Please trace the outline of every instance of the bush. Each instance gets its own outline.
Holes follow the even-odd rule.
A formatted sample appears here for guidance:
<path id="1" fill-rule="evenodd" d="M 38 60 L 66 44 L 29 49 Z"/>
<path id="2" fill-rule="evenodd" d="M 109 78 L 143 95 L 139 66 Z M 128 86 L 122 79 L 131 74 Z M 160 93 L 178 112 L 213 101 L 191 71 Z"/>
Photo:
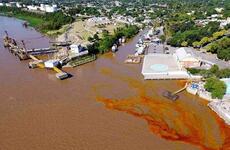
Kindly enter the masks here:
<path id="1" fill-rule="evenodd" d="M 201 69 L 191 68 L 187 68 L 187 72 L 188 70 L 191 74 L 196 75 L 198 74 L 201 75 L 206 78 L 214 77 L 221 78 L 230 78 L 230 70 L 229 68 L 223 69 L 218 69 L 220 68 L 216 65 L 214 65 L 208 70 Z"/>
<path id="2" fill-rule="evenodd" d="M 218 49 L 217 52 L 217 56 L 218 58 L 223 60 L 228 61 L 230 60 L 230 48 L 225 48 L 227 49 Z"/>
<path id="3" fill-rule="evenodd" d="M 224 82 L 214 77 L 210 78 L 207 79 L 205 84 L 204 87 L 207 91 L 211 92 L 212 99 L 213 98 L 215 98 L 222 99 L 224 95 L 226 92 L 226 86 Z"/>
<path id="4" fill-rule="evenodd" d="M 192 68 L 187 68 L 187 71 L 190 71 L 188 72 L 194 75 L 201 74 L 199 73 L 203 70 L 200 69 Z"/>

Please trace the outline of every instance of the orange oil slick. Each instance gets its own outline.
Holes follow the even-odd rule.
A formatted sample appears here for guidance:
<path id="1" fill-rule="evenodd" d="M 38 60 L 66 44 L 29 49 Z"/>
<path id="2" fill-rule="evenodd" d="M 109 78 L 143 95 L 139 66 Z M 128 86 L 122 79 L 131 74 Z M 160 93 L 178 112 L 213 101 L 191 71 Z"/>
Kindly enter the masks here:
<path id="1" fill-rule="evenodd" d="M 230 138 L 228 136 L 225 140 L 225 144 L 221 147 L 222 146 L 219 147 L 215 145 L 205 145 L 202 141 L 202 139 L 203 135 L 199 132 L 199 128 L 194 127 L 192 123 L 197 123 L 189 119 L 189 114 L 183 113 L 184 112 L 179 112 L 182 117 L 178 120 L 176 121 L 180 121 L 177 123 L 183 122 L 187 129 L 189 129 L 189 133 L 188 134 L 184 134 L 180 132 L 178 132 L 174 129 L 169 127 L 162 117 L 163 117 L 163 114 L 157 114 L 160 116 L 153 116 L 149 113 L 156 111 L 153 109 L 158 109 L 159 111 L 157 112 L 160 112 L 160 106 L 156 103 L 149 103 L 150 99 L 143 97 L 144 98 L 140 101 L 134 100 L 114 100 L 103 98 L 98 98 L 98 101 L 103 102 L 106 106 L 108 108 L 114 110 L 122 111 L 132 115 L 143 119 L 147 122 L 150 129 L 153 133 L 158 135 L 168 140 L 181 141 L 190 143 L 196 145 L 200 146 L 202 149 L 207 150 L 213 150 L 218 149 L 225 150 L 229 149 L 230 145 L 229 142 Z M 142 105 L 151 105 L 152 109 L 151 109 L 146 113 L 142 111 L 137 107 Z M 222 128 L 225 128 L 224 124 Z M 228 133 L 230 133 L 229 130 L 228 128 Z"/>
<path id="2" fill-rule="evenodd" d="M 154 97 L 147 95 L 148 88 L 151 86 L 135 79 L 130 77 L 125 77 L 117 74 L 113 72 L 109 69 L 104 69 L 100 71 L 106 75 L 112 76 L 117 79 L 127 83 L 131 88 L 137 89 L 137 96 L 121 99 L 113 99 L 100 96 L 96 97 L 98 101 L 104 103 L 107 109 L 122 111 L 145 120 L 147 123 L 151 132 L 165 139 L 175 141 L 180 141 L 193 144 L 198 146 L 204 150 L 226 150 L 230 149 L 230 129 L 221 119 L 217 117 L 215 113 L 210 111 L 212 114 L 212 120 L 218 124 L 219 124 L 218 131 L 220 130 L 219 136 L 219 140 L 216 140 L 215 134 L 207 132 L 213 130 L 212 127 L 207 126 L 202 119 L 196 116 L 200 115 L 199 112 L 191 112 L 189 107 L 182 103 L 174 103 L 170 101 L 161 101 L 162 97 Z M 180 81 L 175 83 L 182 87 L 188 81 Z M 200 103 L 202 105 L 209 111 L 206 106 L 207 102 L 202 100 Z M 203 130 L 207 128 L 207 131 Z"/>

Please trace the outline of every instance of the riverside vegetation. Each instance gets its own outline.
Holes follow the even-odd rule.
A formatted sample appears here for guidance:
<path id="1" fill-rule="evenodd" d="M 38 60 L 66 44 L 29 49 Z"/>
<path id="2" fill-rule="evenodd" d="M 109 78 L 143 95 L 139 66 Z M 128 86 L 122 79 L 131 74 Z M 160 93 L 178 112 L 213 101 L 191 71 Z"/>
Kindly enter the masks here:
<path id="1" fill-rule="evenodd" d="M 28 21 L 31 26 L 34 27 L 43 33 L 50 33 L 50 31 L 55 31 L 61 29 L 64 25 L 71 24 L 75 19 L 69 15 L 68 16 L 64 14 L 64 13 L 60 11 L 52 13 L 40 13 L 30 12 L 23 10 L 19 8 L 5 7 L 0 7 L 0 12 L 5 13 L 3 14 L 18 18 L 23 20 Z M 134 36 L 139 32 L 139 28 L 135 25 L 127 25 L 124 27 L 120 27 L 114 30 L 114 34 L 109 34 L 109 32 L 105 30 L 104 30 L 102 35 L 100 38 L 97 33 L 92 37 L 87 38 L 92 44 L 88 45 L 87 47 L 90 53 L 96 54 L 100 53 L 101 54 L 109 51 L 113 45 L 113 44 L 117 43 L 118 39 L 124 36 L 128 39 L 133 37 Z M 57 33 L 59 32 L 55 32 L 53 33 Z"/>
<path id="2" fill-rule="evenodd" d="M 229 78 L 230 76 L 230 69 L 218 69 L 220 68 L 216 65 L 213 65 L 209 70 L 200 69 L 190 68 L 186 69 L 192 74 L 198 75 L 196 74 L 198 74 L 203 76 L 206 80 L 206 82 L 204 88 L 211 93 L 212 97 L 213 98 L 217 98 L 222 99 L 226 91 L 226 87 L 227 88 L 224 82 L 219 79 L 224 78 Z"/>
<path id="3" fill-rule="evenodd" d="M 30 12 L 23 10 L 19 8 L 7 7 L 0 7 L 0 12 L 6 15 L 14 17 L 27 21 L 30 25 L 31 26 L 37 29 L 43 33 L 47 33 L 48 31 L 57 30 L 61 28 L 62 26 L 73 22 L 75 20 L 70 16 L 68 16 L 64 14 L 60 11 L 52 13 L 43 13 L 45 14 L 40 13 Z"/>
<path id="4" fill-rule="evenodd" d="M 124 36 L 125 37 L 128 39 L 132 38 L 133 37 L 139 32 L 139 28 L 135 25 L 126 25 L 125 27 L 121 27 L 114 30 L 114 34 L 109 34 L 109 32 L 105 30 L 103 31 L 101 39 L 96 33 L 93 37 L 89 37 L 89 39 L 87 39 L 93 43 L 89 45 L 87 47 L 90 53 L 97 54 L 99 53 L 102 54 L 109 51 L 113 45 L 114 44 L 118 42 L 118 39 Z"/>

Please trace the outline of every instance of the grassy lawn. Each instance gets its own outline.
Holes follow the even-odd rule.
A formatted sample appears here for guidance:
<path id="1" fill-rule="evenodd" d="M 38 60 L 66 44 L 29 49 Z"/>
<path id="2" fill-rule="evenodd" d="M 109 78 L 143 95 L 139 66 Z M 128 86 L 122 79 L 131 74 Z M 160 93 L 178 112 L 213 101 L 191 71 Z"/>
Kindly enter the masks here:
<path id="1" fill-rule="evenodd" d="M 30 16 L 25 16 L 20 14 L 16 14 L 15 17 L 19 19 L 25 20 L 25 21 L 29 22 L 30 26 L 34 27 L 38 27 L 40 24 L 44 23 L 44 20 L 40 19 L 42 18 L 37 18 Z"/>
<path id="2" fill-rule="evenodd" d="M 68 24 L 63 26 L 61 26 L 63 27 L 58 30 L 47 31 L 46 34 L 50 36 L 54 36 L 59 35 L 65 33 L 68 29 L 70 25 Z"/>
<path id="3" fill-rule="evenodd" d="M 0 7 L 0 13 L 4 13 L 2 14 L 5 15 L 17 18 L 25 21 L 28 22 L 29 26 L 36 28 L 36 29 L 45 34 L 46 34 L 50 31 L 49 35 L 55 35 L 60 34 L 66 31 L 66 27 L 63 27 L 63 26 L 71 23 L 75 20 L 70 16 L 68 16 L 61 12 L 61 11 L 53 13 L 41 13 L 31 12 L 17 8 L 9 7 Z"/>

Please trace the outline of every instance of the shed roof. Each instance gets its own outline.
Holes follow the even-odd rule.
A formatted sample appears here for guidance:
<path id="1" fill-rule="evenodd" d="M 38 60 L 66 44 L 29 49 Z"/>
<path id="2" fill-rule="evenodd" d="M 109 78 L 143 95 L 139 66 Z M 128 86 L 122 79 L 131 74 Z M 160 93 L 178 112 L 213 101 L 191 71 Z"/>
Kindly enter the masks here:
<path id="1" fill-rule="evenodd" d="M 177 49 L 175 54 L 176 54 L 177 57 L 180 61 L 189 56 L 189 55 L 185 50 L 184 48 L 181 48 Z M 190 56 L 191 56 L 191 55 L 190 54 Z"/>

